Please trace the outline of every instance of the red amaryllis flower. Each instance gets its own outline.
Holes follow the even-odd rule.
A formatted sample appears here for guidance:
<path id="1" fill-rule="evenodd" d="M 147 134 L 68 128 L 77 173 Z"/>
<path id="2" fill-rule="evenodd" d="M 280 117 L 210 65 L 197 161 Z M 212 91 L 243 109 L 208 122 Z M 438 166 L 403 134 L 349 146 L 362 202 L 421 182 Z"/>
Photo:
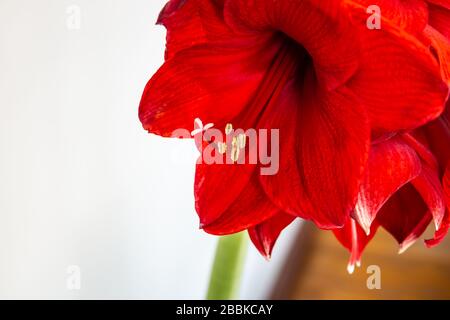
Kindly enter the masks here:
<path id="1" fill-rule="evenodd" d="M 230 127 L 249 129 L 279 129 L 279 173 L 272 175 L 260 175 L 259 164 L 197 164 L 195 186 L 196 207 L 202 227 L 208 233 L 222 235 L 248 230 L 254 243 L 263 255 L 269 256 L 279 233 L 297 217 L 312 220 L 322 229 L 346 228 L 358 202 L 361 186 L 370 171 L 371 158 L 384 157 L 393 148 L 398 155 L 392 157 L 393 162 L 414 159 L 404 175 L 389 177 L 396 184 L 406 184 L 413 179 L 426 180 L 428 176 L 413 148 L 399 138 L 392 140 L 387 138 L 418 128 L 435 119 L 442 113 L 448 92 L 435 52 L 431 51 L 425 31 L 427 19 L 421 10 L 412 10 L 399 20 L 394 13 L 383 18 L 383 29 L 368 30 L 366 8 L 362 2 L 343 1 L 283 0 L 171 0 L 163 10 L 158 21 L 167 28 L 166 61 L 145 87 L 139 111 L 140 120 L 149 132 L 169 138 L 176 129 L 191 130 L 195 119 L 210 123 L 227 135 Z M 381 181 L 381 189 L 391 189 Z M 371 136 L 378 145 L 371 146 Z M 249 149 L 240 156 L 248 157 Z M 410 21 L 425 21 L 416 25 Z M 211 139 L 203 144 L 215 144 Z"/>
<path id="2" fill-rule="evenodd" d="M 428 241 L 430 245 L 440 242 L 448 229 L 448 214 L 438 166 L 434 156 L 429 150 L 412 136 L 408 134 L 404 134 L 373 144 L 371 150 L 365 176 L 361 184 L 357 203 L 351 218 L 349 218 L 344 228 L 332 230 L 339 240 L 351 253 L 348 269 L 351 273 L 360 262 L 362 253 L 368 243 L 373 237 L 380 226 L 393 235 L 400 245 L 399 253 L 403 253 L 407 249 L 421 236 L 432 221 L 438 231 L 435 238 Z"/>
<path id="3" fill-rule="evenodd" d="M 382 226 L 400 243 L 400 253 L 404 251 L 422 235 L 430 223 L 434 221 L 437 231 L 433 239 L 425 240 L 426 245 L 430 247 L 439 244 L 448 232 L 450 225 L 449 177 L 450 151 L 450 102 L 440 118 L 415 130 L 410 134 L 406 134 L 372 146 L 365 178 L 361 184 L 359 197 L 353 216 L 342 229 L 334 230 L 335 235 L 351 253 L 348 269 L 352 271 L 355 265 L 360 263 L 362 251 L 373 237 L 378 227 Z M 424 36 L 430 40 L 430 48 L 438 57 L 441 67 L 442 79 L 449 82 L 450 32 L 450 2 L 435 0 L 428 4 L 429 11 L 423 11 L 422 15 L 428 18 Z"/>

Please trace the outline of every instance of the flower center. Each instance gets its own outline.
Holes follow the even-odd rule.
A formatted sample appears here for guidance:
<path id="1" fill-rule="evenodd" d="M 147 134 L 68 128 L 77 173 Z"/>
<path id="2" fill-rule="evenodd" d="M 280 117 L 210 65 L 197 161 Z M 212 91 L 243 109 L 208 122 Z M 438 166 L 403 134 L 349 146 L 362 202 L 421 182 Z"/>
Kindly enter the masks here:
<path id="1" fill-rule="evenodd" d="M 283 37 L 279 49 L 265 75 L 257 91 L 246 112 L 241 118 L 245 124 L 252 119 L 258 120 L 264 112 L 270 111 L 276 104 L 276 102 L 288 82 L 294 79 L 302 83 L 308 66 L 311 66 L 311 58 L 305 49 L 300 45 L 286 36 L 280 33 L 276 37 Z"/>

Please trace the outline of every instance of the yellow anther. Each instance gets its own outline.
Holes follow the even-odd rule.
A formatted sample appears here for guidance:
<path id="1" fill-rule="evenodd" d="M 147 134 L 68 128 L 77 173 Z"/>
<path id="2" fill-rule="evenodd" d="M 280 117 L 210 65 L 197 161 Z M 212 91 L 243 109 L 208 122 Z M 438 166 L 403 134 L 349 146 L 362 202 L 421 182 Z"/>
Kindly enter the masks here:
<path id="1" fill-rule="evenodd" d="M 228 135 L 232 133 L 233 129 L 233 125 L 230 123 L 228 123 L 225 128 L 225 132 L 227 136 Z"/>
<path id="2" fill-rule="evenodd" d="M 239 157 L 240 149 L 238 145 L 238 139 L 235 137 L 233 137 L 232 142 L 231 158 L 232 161 L 234 162 L 238 161 Z"/>
<path id="3" fill-rule="evenodd" d="M 226 143 L 220 142 L 218 144 L 218 152 L 221 154 L 225 154 L 227 149 L 227 147 Z"/>
<path id="4" fill-rule="evenodd" d="M 247 138 L 245 134 L 239 134 L 237 138 L 238 142 L 238 144 L 239 148 L 244 149 L 246 146 L 246 138 Z"/>
<path id="5" fill-rule="evenodd" d="M 240 149 L 235 145 L 232 146 L 231 154 L 230 157 L 231 155 L 231 160 L 234 162 L 238 161 L 240 152 Z"/>

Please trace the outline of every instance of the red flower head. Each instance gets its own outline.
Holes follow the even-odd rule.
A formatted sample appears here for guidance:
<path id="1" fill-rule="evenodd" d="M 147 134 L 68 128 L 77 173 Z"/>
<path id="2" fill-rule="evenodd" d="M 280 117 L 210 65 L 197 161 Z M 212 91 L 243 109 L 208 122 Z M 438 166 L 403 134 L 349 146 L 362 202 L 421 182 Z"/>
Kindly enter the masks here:
<path id="1" fill-rule="evenodd" d="M 372 144 L 371 152 L 355 210 L 344 228 L 334 230 L 334 234 L 351 253 L 348 269 L 353 270 L 355 265 L 360 263 L 362 251 L 374 235 L 379 226 L 384 227 L 400 244 L 400 254 L 409 248 L 424 232 L 432 220 L 437 230 L 434 238 L 424 241 L 429 248 L 440 243 L 448 232 L 450 225 L 449 181 L 450 177 L 450 101 L 440 118 L 414 130 L 409 134 L 402 134 L 390 140 Z M 445 0 L 433 0 L 428 3 L 428 10 L 422 10 L 428 24 L 424 29 L 425 39 L 429 41 L 431 52 L 435 53 L 440 64 L 442 79 L 449 84 L 450 66 L 450 2 Z"/>
<path id="2" fill-rule="evenodd" d="M 429 26 L 430 10 L 424 1 L 381 1 L 381 29 L 368 27 L 367 1 L 257 0 L 171 0 L 163 10 L 158 21 L 167 28 L 166 61 L 145 87 L 139 111 L 140 120 L 149 132 L 170 138 L 179 129 L 191 130 L 196 118 L 208 124 L 208 129 L 201 128 L 197 119 L 194 133 L 198 147 L 211 150 L 214 159 L 232 159 L 226 163 L 201 161 L 197 164 L 195 186 L 196 207 L 202 227 L 208 233 L 222 235 L 248 230 L 254 244 L 264 256 L 269 256 L 279 233 L 297 217 L 312 220 L 321 229 L 334 229 L 341 241 L 354 252 L 354 266 L 368 239 L 365 232 L 381 224 L 406 246 L 415 229 L 433 220 L 439 226 L 444 224 L 443 191 L 436 151 L 449 146 L 448 136 L 433 137 L 433 132 L 423 141 L 416 135 L 442 114 L 448 94 L 448 42 L 444 34 L 448 29 L 446 22 Z M 255 149 L 280 152 L 276 173 L 263 174 L 264 161 L 251 162 Z M 278 129 L 280 141 L 272 141 L 266 145 L 253 143 L 248 131 L 262 132 Z M 439 21 L 448 2 L 435 0 L 438 14 L 433 19 Z M 419 202 L 396 208 L 401 200 L 411 196 Z M 224 137 L 233 136 L 230 141 L 220 140 L 218 132 Z M 244 133 L 234 134 L 234 128 L 241 128 Z M 208 134 L 211 129 L 213 123 L 216 134 Z"/>

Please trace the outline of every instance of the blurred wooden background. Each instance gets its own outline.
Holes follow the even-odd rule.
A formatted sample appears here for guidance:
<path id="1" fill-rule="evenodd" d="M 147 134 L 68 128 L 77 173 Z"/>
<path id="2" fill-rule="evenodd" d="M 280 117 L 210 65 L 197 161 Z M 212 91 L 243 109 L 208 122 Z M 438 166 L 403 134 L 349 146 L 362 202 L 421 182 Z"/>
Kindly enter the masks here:
<path id="1" fill-rule="evenodd" d="M 450 299 L 450 237 L 437 247 L 429 250 L 425 247 L 422 240 L 418 240 L 408 251 L 401 255 L 398 254 L 398 244 L 385 230 L 380 230 L 367 248 L 363 256 L 362 267 L 356 269 L 354 275 L 349 275 L 346 270 L 349 254 L 334 237 L 331 232 L 317 230 L 311 223 L 306 223 L 299 235 L 299 245 L 292 254 L 292 259 L 286 267 L 278 286 L 275 291 L 273 298 L 278 299 Z M 381 270 L 381 290 L 368 290 L 367 285 L 367 279 L 371 274 L 366 273 L 369 265 L 378 265 Z M 431 235 L 434 230 L 429 230 L 425 235 Z"/>

